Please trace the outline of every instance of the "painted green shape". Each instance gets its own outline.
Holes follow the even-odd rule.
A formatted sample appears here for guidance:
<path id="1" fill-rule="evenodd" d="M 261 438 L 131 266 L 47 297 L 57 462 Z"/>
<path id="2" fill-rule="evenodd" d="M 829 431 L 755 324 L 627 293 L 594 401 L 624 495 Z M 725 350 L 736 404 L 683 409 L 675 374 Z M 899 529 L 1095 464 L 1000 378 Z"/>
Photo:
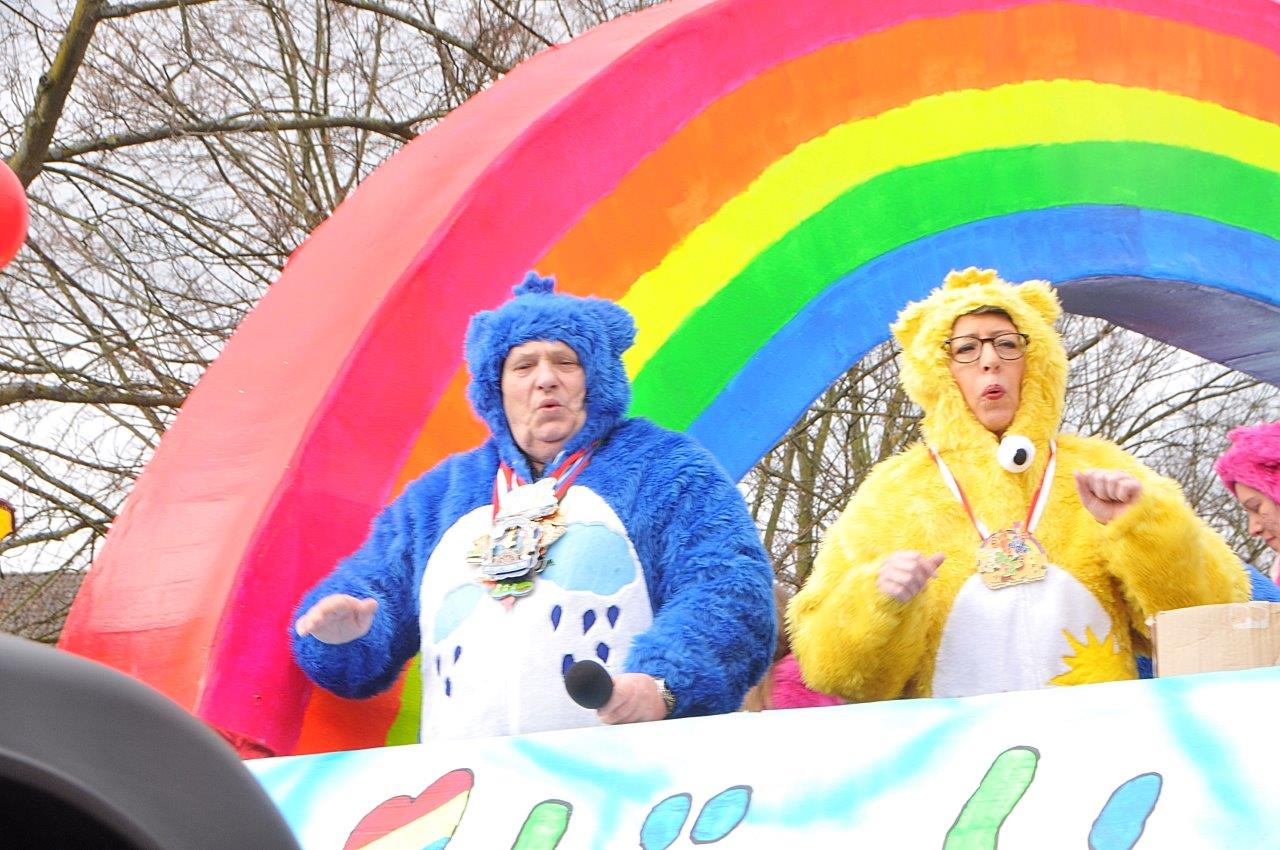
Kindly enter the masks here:
<path id="1" fill-rule="evenodd" d="M 677 430 L 685 430 L 767 340 L 828 286 L 868 262 L 916 240 L 976 221 L 1027 211 L 1077 205 L 1120 205 L 1192 215 L 1280 239 L 1280 174 L 1221 156 L 1184 148 L 1137 142 L 1085 142 L 982 151 L 892 171 L 854 187 L 767 248 L 678 327 L 635 377 L 631 412 Z"/>
<path id="2" fill-rule="evenodd" d="M 1039 756 L 1038 750 L 1028 747 L 1014 747 L 1000 754 L 994 761 L 974 793 L 966 803 L 947 835 L 944 844 L 944 850 L 993 850 L 997 847 L 998 833 L 1004 821 L 1021 798 L 1034 778 Z"/>
<path id="3" fill-rule="evenodd" d="M 553 850 L 559 843 L 567 829 L 572 809 L 569 803 L 558 800 L 546 800 L 536 805 L 530 812 L 513 845 L 511 850 Z"/>
<path id="4" fill-rule="evenodd" d="M 400 706 L 396 716 L 386 735 L 385 746 L 418 743 L 420 734 L 422 686 L 420 660 L 420 655 L 415 655 L 410 661 L 403 677 Z"/>

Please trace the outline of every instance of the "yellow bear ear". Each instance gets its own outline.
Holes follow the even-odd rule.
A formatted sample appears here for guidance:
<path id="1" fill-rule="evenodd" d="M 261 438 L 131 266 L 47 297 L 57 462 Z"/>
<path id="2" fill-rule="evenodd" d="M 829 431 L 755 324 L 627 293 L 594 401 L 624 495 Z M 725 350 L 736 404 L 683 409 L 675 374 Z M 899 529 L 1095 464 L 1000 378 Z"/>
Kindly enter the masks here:
<path id="1" fill-rule="evenodd" d="M 1039 280 L 1029 280 L 1017 286 L 1018 295 L 1051 325 L 1060 317 L 1062 311 L 1060 301 L 1049 281 Z"/>
<path id="2" fill-rule="evenodd" d="M 997 272 L 992 269 L 979 269 L 975 267 L 970 267 L 960 271 L 954 270 L 948 273 L 944 281 L 943 288 L 949 290 L 978 285 L 989 284 L 1000 280 Z"/>
<path id="3" fill-rule="evenodd" d="M 900 312 L 897 320 L 892 324 L 890 328 L 901 349 L 905 351 L 910 349 L 921 328 L 924 319 L 927 313 L 924 302 L 909 302 L 907 306 Z"/>

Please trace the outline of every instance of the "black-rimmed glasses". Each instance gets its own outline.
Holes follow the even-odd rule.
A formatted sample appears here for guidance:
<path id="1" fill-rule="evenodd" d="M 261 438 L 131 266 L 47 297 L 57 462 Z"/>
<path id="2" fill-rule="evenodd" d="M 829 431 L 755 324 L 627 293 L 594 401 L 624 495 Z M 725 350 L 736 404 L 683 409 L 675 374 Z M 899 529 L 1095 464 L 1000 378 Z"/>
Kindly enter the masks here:
<path id="1" fill-rule="evenodd" d="M 942 343 L 942 347 L 948 351 L 952 360 L 961 364 L 975 362 L 980 358 L 983 344 L 990 343 L 1000 359 L 1010 361 L 1021 359 L 1030 341 L 1028 335 L 1016 332 L 1005 332 L 991 337 L 959 336 L 948 339 Z"/>

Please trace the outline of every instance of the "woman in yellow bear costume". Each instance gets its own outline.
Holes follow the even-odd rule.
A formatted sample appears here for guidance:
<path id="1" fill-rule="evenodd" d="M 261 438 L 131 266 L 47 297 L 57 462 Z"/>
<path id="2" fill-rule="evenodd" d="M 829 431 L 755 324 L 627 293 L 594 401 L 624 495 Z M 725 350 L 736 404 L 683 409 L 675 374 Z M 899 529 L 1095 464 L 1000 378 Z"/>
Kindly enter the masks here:
<path id="1" fill-rule="evenodd" d="M 955 696 L 1136 678 L 1135 648 L 1147 650 L 1146 619 L 1161 610 L 1249 599 L 1247 576 L 1224 542 L 1193 514 L 1176 483 L 1153 472 L 1109 441 L 1058 433 L 1067 375 L 1066 353 L 1053 324 L 1062 312 L 1056 294 L 1044 280 L 1011 285 L 989 269 L 949 273 L 943 287 L 904 309 L 891 329 L 902 349 L 901 374 L 906 391 L 924 409 L 923 442 L 874 467 L 821 545 L 812 576 L 788 607 L 792 642 L 808 686 L 857 701 L 913 696 Z"/>

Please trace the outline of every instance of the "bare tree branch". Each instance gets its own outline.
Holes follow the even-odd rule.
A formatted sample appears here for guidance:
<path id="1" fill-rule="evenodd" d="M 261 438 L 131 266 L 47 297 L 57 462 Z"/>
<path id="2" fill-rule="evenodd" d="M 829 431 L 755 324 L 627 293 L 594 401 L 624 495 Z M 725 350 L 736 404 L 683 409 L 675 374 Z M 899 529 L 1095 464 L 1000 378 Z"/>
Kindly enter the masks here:
<path id="1" fill-rule="evenodd" d="M 92 404 L 96 405 L 121 404 L 136 407 L 180 407 L 186 395 L 157 395 L 146 393 L 132 393 L 110 388 L 95 388 L 79 389 L 63 386 L 53 386 L 31 382 L 0 384 L 0 406 L 39 400 L 78 404 Z"/>
<path id="2" fill-rule="evenodd" d="M 101 20 L 129 17 L 141 13 L 171 9 L 180 7 L 185 8 L 214 2 L 218 0 L 153 0 L 152 2 L 113 4 L 103 6 L 99 14 Z"/>
<path id="3" fill-rule="evenodd" d="M 541 42 L 545 46 L 553 46 L 554 42 L 544 36 L 534 28 L 522 17 L 514 13 L 509 9 L 499 0 L 488 0 L 492 5 L 497 8 L 510 20 L 526 32 Z"/>
<path id="4" fill-rule="evenodd" d="M 374 0 L 335 0 L 335 2 L 351 7 L 373 12 L 396 20 L 463 51 L 496 74 L 504 74 L 511 68 L 486 55 L 473 43 L 466 42 L 435 26 L 400 12 Z"/>
<path id="5" fill-rule="evenodd" d="M 34 104 L 26 116 L 20 144 L 8 163 L 24 187 L 29 186 L 41 170 L 68 97 L 100 19 L 103 4 L 102 0 L 78 0 L 73 14 L 51 67 L 39 80 Z"/>
<path id="6" fill-rule="evenodd" d="M 426 121 L 442 117 L 442 113 L 433 111 L 420 114 L 406 120 L 374 119 L 361 116 L 321 115 L 291 118 L 227 118 L 154 128 L 123 134 L 116 134 L 75 144 L 49 148 L 47 161 L 62 162 L 90 153 L 104 152 L 183 137 L 213 136 L 237 133 L 256 133 L 327 129 L 354 129 L 377 133 L 404 141 L 411 141 L 417 134 L 413 127 Z"/>

